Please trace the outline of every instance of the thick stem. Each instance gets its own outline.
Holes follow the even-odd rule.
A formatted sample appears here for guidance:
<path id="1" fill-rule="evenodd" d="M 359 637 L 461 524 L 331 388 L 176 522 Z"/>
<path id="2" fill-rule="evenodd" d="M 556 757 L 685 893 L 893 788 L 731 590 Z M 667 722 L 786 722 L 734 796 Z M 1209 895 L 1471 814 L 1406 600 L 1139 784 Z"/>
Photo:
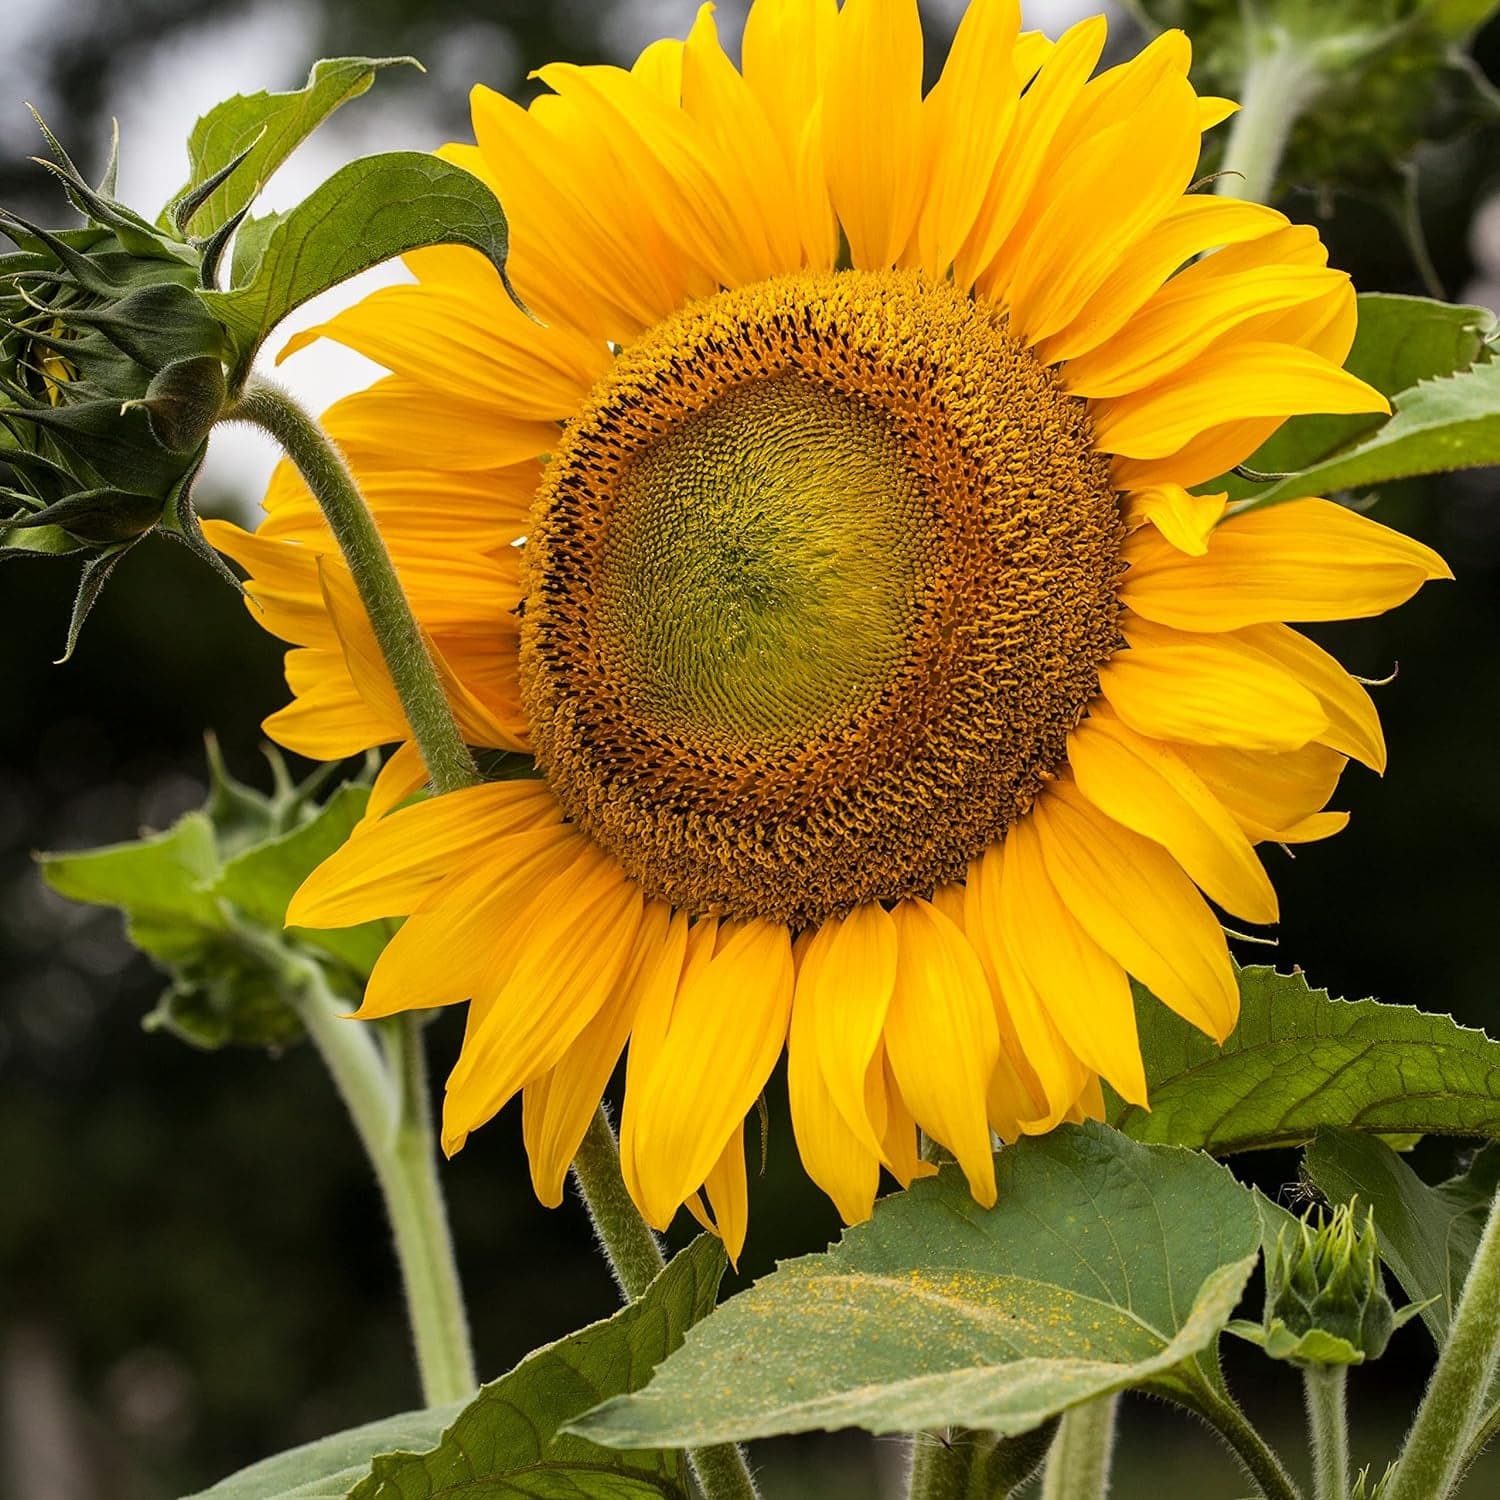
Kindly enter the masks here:
<path id="1" fill-rule="evenodd" d="M 373 1167 L 387 1207 L 406 1296 L 424 1399 L 428 1405 L 440 1405 L 471 1397 L 477 1386 L 467 1324 L 436 1167 L 419 1022 L 408 1016 L 391 1023 L 387 1033 L 390 1064 L 382 1057 L 373 1028 L 347 1020 L 346 1007 L 329 989 L 319 966 L 310 960 L 288 955 L 283 962 L 289 995 L 331 1075 Z"/>
<path id="2" fill-rule="evenodd" d="M 1346 1406 L 1346 1367 L 1312 1365 L 1303 1371 L 1304 1392 L 1314 1464 L 1314 1491 L 1316 1500 L 1348 1500 L 1349 1490 L 1348 1428 Z"/>
<path id="3" fill-rule="evenodd" d="M 1108 1495 L 1118 1402 L 1118 1396 L 1106 1396 L 1073 1408 L 1064 1414 L 1048 1455 L 1041 1500 L 1101 1500 Z"/>
<path id="4" fill-rule="evenodd" d="M 1480 1412 L 1500 1358 L 1500 1197 L 1496 1197 L 1450 1327 L 1449 1335 L 1386 1491 L 1386 1500 L 1443 1500 L 1451 1494 L 1462 1471 L 1466 1453 L 1480 1423 Z"/>
<path id="5" fill-rule="evenodd" d="M 917 1433 L 913 1440 L 909 1481 L 909 1500 L 964 1500 L 968 1493 L 970 1473 L 974 1456 L 974 1434 L 962 1429 L 955 1429 L 944 1437 L 929 1433 Z"/>
<path id="6" fill-rule="evenodd" d="M 666 1264 L 660 1242 L 640 1214 L 623 1182 L 617 1138 L 603 1103 L 594 1115 L 571 1167 L 611 1269 L 627 1303 L 638 1299 Z M 741 1448 L 733 1443 L 689 1451 L 688 1457 L 706 1500 L 758 1500 L 758 1491 Z"/>
<path id="7" fill-rule="evenodd" d="M 473 784 L 478 778 L 473 760 L 456 725 L 427 644 L 415 620 L 381 535 L 341 453 L 291 395 L 264 377 L 253 376 L 225 419 L 246 421 L 268 432 L 292 459 L 318 503 L 345 558 L 435 790 L 442 793 Z"/>
<path id="8" fill-rule="evenodd" d="M 1257 54 L 1247 66 L 1241 88 L 1241 107 L 1234 118 L 1215 192 L 1257 202 L 1269 202 L 1274 190 L 1277 172 L 1293 125 L 1319 90 L 1319 75 L 1305 58 L 1305 50 L 1290 39 L 1277 39 Z"/>

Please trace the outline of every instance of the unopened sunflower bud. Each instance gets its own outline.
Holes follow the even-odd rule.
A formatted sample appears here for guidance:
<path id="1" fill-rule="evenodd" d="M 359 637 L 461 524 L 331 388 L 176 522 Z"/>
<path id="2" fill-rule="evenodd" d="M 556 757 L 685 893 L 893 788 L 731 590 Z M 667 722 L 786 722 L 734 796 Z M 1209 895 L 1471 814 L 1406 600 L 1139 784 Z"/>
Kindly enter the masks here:
<path id="1" fill-rule="evenodd" d="M 1267 1262 L 1263 1345 L 1269 1354 L 1301 1364 L 1349 1365 L 1381 1356 L 1397 1323 L 1396 1313 L 1385 1291 L 1379 1263 L 1373 1213 L 1367 1213 L 1363 1229 L 1357 1227 L 1354 1204 L 1337 1206 L 1328 1217 L 1318 1209 L 1316 1226 L 1305 1216 L 1294 1231 L 1283 1230 Z"/>
<path id="2" fill-rule="evenodd" d="M 224 570 L 202 537 L 188 494 L 226 397 L 224 329 L 199 298 L 210 247 L 184 241 L 114 200 L 111 186 L 92 188 L 48 132 L 55 161 L 46 163 L 85 222 L 79 228 L 51 231 L 0 211 L 0 231 L 18 247 L 0 259 L 0 459 L 10 472 L 0 489 L 0 554 L 78 554 L 86 561 L 67 649 L 106 574 L 125 550 L 154 528 L 172 535 Z"/>

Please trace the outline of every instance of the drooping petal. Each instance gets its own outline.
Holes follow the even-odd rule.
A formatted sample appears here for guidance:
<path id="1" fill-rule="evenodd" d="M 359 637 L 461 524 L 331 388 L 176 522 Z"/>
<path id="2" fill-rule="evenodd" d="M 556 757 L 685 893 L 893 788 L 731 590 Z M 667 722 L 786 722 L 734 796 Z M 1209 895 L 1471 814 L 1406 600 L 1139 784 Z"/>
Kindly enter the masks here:
<path id="1" fill-rule="evenodd" d="M 1000 894 L 1001 935 L 1073 1054 L 1089 1069 L 1105 1078 L 1126 1101 L 1145 1105 L 1147 1092 L 1131 993 L 1124 968 L 1090 936 L 1062 899 L 1046 870 L 1039 831 L 1032 820 L 1024 817 L 1008 831 Z"/>
<path id="2" fill-rule="evenodd" d="M 526 1085 L 523 1092 L 523 1134 L 536 1196 L 545 1206 L 554 1207 L 561 1203 L 564 1180 L 624 1048 L 649 975 L 666 944 L 671 912 L 666 903 L 655 899 L 646 903 L 629 959 L 597 1014 L 587 1023 L 556 1066 Z"/>
<path id="3" fill-rule="evenodd" d="M 1239 994 L 1222 929 L 1180 866 L 1164 848 L 1106 817 L 1068 781 L 1059 779 L 1046 789 L 1033 806 L 1045 868 L 1064 903 L 1094 940 L 1165 1004 L 1202 1031 L 1222 1043 L 1238 1018 Z"/>
<path id="4" fill-rule="evenodd" d="M 1111 713 L 1094 712 L 1069 737 L 1068 760 L 1080 792 L 1114 821 L 1162 845 L 1201 888 L 1227 910 L 1251 922 L 1270 923 L 1278 918 L 1276 893 L 1248 838 L 1229 812 L 1174 749 L 1135 732 Z"/>
<path id="5" fill-rule="evenodd" d="M 664 1227 L 680 1204 L 705 1180 L 731 1130 L 752 1107 L 786 1041 L 794 980 L 789 936 L 785 927 L 755 919 L 732 927 L 714 956 L 683 981 L 650 1074 L 640 1085 L 644 1093 L 636 1113 L 634 1153 L 644 1214 L 655 1227 Z"/>
<path id="6" fill-rule="evenodd" d="M 885 1024 L 886 1049 L 902 1095 L 921 1128 L 952 1151 L 963 1169 L 975 1198 L 987 1207 L 996 1200 L 986 1103 L 988 1086 L 1000 1049 L 992 1001 L 979 960 L 961 932 L 928 902 L 913 897 L 900 903 L 892 913 L 898 942 L 895 983 Z"/>

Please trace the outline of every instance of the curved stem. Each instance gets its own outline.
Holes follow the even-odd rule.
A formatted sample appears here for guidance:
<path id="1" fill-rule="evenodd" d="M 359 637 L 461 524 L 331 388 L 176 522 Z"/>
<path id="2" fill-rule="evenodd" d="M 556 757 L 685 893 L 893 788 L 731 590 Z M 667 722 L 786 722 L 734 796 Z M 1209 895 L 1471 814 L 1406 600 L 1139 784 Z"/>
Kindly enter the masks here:
<path id="1" fill-rule="evenodd" d="M 1500 1360 L 1500 1200 L 1498 1196 L 1491 1209 L 1450 1327 L 1449 1335 L 1386 1490 L 1386 1500 L 1442 1500 L 1452 1493 L 1460 1475 L 1470 1443 L 1480 1425 L 1481 1408 Z"/>
<path id="2" fill-rule="evenodd" d="M 1217 194 L 1268 203 L 1274 192 L 1277 172 L 1293 125 L 1318 91 L 1319 75 L 1306 59 L 1304 49 L 1289 39 L 1279 39 L 1263 49 L 1248 63 L 1241 88 L 1241 107 L 1234 118 L 1221 170 L 1214 186 Z M 1257 39 L 1246 37 L 1252 48 Z"/>
<path id="3" fill-rule="evenodd" d="M 573 1174 L 625 1301 L 637 1300 L 666 1263 L 660 1242 L 640 1214 L 623 1182 L 617 1138 L 604 1105 L 599 1105 L 572 1164 Z M 742 1450 L 735 1444 L 723 1444 L 689 1451 L 688 1457 L 703 1493 L 710 1500 L 758 1500 L 758 1491 Z"/>
<path id="4" fill-rule="evenodd" d="M 1235 1401 L 1220 1391 L 1205 1387 L 1198 1390 L 1186 1403 L 1220 1434 L 1268 1500 L 1302 1500 L 1301 1493 L 1277 1455 L 1264 1440 Z"/>
<path id="5" fill-rule="evenodd" d="M 1071 1409 L 1064 1414 L 1048 1455 L 1041 1500 L 1102 1500 L 1108 1493 L 1119 1397 L 1112 1395 L 1096 1399 Z"/>
<path id="6" fill-rule="evenodd" d="M 342 1097 L 380 1185 L 391 1224 L 411 1324 L 424 1400 L 430 1406 L 469 1398 L 478 1388 L 465 1312 L 439 1183 L 427 1092 L 427 1076 L 419 1021 L 409 1016 L 390 1023 L 386 1035 L 387 1060 L 381 1056 L 374 1029 L 346 1019 L 347 1006 L 332 993 L 317 962 L 282 951 L 282 971 L 288 994 Z"/>
<path id="7" fill-rule="evenodd" d="M 263 429 L 275 439 L 293 461 L 322 510 L 347 563 L 434 788 L 442 793 L 473 784 L 478 778 L 472 758 L 454 720 L 429 649 L 413 615 L 379 531 L 341 453 L 295 399 L 282 388 L 260 376 L 253 376 L 237 401 L 225 412 L 225 420 L 245 421 Z"/>
<path id="8" fill-rule="evenodd" d="M 1347 1500 L 1349 1489 L 1348 1428 L 1346 1406 L 1346 1367 L 1313 1365 L 1303 1371 L 1304 1392 L 1314 1463 L 1314 1488 L 1316 1500 Z"/>

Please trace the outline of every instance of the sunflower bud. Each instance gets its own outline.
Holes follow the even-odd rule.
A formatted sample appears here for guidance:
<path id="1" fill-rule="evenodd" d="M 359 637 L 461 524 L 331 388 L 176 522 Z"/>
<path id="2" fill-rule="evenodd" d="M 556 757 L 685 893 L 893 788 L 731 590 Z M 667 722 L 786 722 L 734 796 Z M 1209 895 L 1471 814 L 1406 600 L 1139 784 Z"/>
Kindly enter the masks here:
<path id="1" fill-rule="evenodd" d="M 204 279 L 206 246 L 179 239 L 113 199 L 110 188 L 91 188 L 50 133 L 46 135 L 56 160 L 46 163 L 85 222 L 80 227 L 53 232 L 0 212 L 0 229 L 18 248 L 0 259 L 0 458 L 10 469 L 10 483 L 0 487 L 0 553 L 82 554 L 86 566 L 68 642 L 70 652 L 82 619 L 114 561 L 143 535 L 159 526 L 222 568 L 201 535 L 188 494 L 226 397 L 224 329 L 197 296 Z"/>
<path id="2" fill-rule="evenodd" d="M 1300 1364 L 1343 1365 L 1380 1357 L 1398 1321 L 1385 1291 L 1378 1258 L 1373 1212 L 1367 1213 L 1363 1230 L 1357 1227 L 1353 1203 L 1336 1207 L 1327 1218 L 1320 1208 L 1315 1226 L 1305 1216 L 1293 1232 L 1283 1229 L 1267 1262 L 1263 1346 L 1270 1355 Z"/>

